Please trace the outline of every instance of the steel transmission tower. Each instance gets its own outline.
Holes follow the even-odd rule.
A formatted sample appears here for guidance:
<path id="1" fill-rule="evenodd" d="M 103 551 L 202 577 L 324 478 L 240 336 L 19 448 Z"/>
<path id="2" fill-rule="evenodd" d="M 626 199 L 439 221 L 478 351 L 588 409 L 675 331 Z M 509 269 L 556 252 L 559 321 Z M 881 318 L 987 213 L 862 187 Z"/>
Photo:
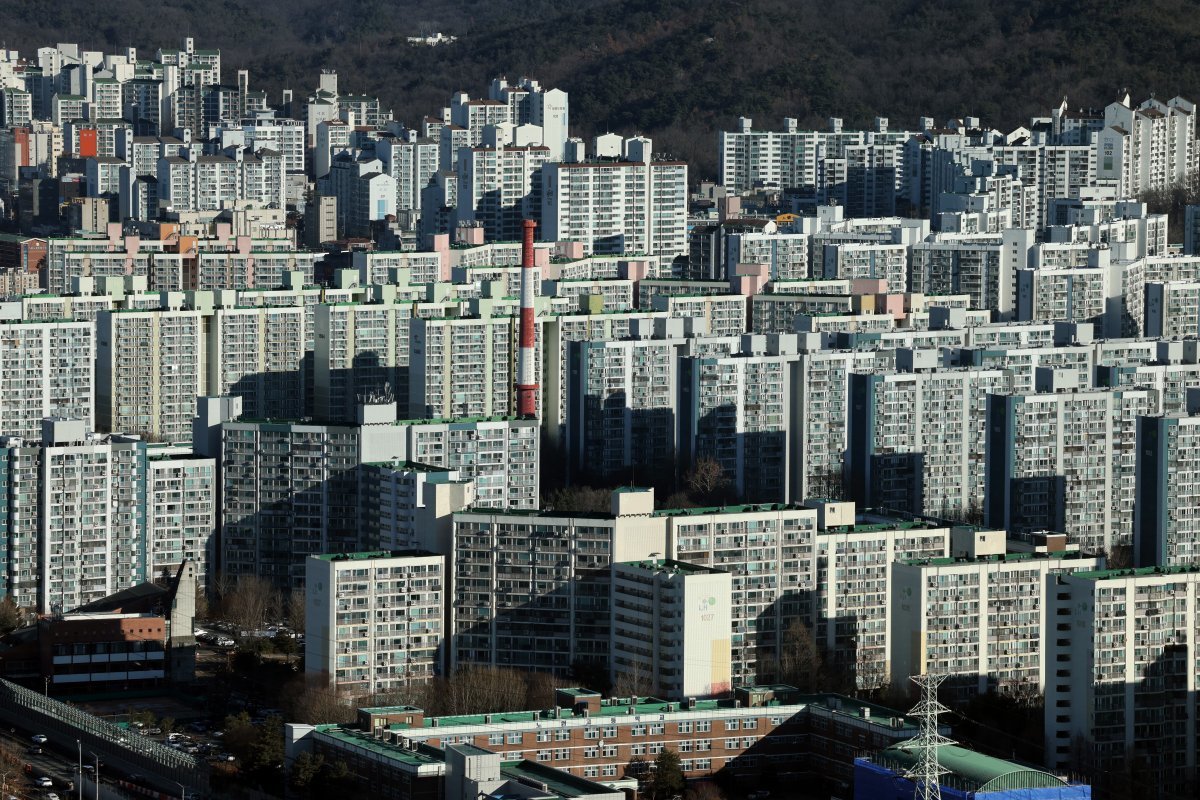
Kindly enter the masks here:
<path id="1" fill-rule="evenodd" d="M 937 688 L 945 679 L 945 675 L 923 674 L 909 678 L 921 688 L 921 699 L 908 713 L 920 721 L 920 735 L 906 743 L 917 750 L 918 762 L 904 774 L 916 783 L 915 800 L 941 800 L 940 777 L 950 771 L 940 767 L 937 748 L 956 743 L 939 733 L 938 717 L 950 710 L 937 701 Z"/>

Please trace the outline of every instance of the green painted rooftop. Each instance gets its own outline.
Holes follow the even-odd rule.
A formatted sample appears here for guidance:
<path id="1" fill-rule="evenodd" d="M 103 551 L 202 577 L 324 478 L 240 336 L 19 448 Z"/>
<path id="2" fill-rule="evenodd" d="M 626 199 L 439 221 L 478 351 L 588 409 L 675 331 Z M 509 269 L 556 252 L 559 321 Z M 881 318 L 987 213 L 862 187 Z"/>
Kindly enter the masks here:
<path id="1" fill-rule="evenodd" d="M 946 745 L 938 748 L 938 760 L 941 767 L 977 792 L 1061 787 L 1067 784 L 1059 778 L 1036 768 L 992 757 L 955 745 Z M 888 748 L 880 753 L 880 760 L 884 762 L 890 761 L 904 767 L 916 766 L 919 755 L 918 750 L 906 742 Z"/>
<path id="2" fill-rule="evenodd" d="M 1071 577 L 1096 580 L 1162 575 L 1166 576 L 1200 572 L 1200 566 L 1182 565 L 1171 566 L 1096 570 L 1072 573 Z"/>
<path id="3" fill-rule="evenodd" d="M 312 557 L 325 561 L 336 562 L 393 558 L 436 557 L 434 553 L 427 551 L 415 549 L 389 551 L 385 550 L 375 551 L 364 551 L 349 553 L 338 553 L 316 555 Z"/>

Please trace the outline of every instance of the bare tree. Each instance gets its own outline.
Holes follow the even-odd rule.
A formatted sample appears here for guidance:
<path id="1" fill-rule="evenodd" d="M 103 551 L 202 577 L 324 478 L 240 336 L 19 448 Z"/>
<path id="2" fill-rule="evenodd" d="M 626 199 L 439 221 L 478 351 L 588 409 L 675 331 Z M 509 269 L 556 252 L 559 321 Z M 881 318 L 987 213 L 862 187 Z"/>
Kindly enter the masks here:
<path id="1" fill-rule="evenodd" d="M 780 652 L 780 673 L 784 682 L 792 685 L 805 692 L 817 691 L 824 688 L 824 666 L 822 656 L 814 635 L 810 628 L 801 620 L 793 618 L 784 634 Z"/>
<path id="2" fill-rule="evenodd" d="M 281 694 L 281 701 L 288 714 L 288 719 L 307 724 L 348 723 L 355 721 L 357 716 L 355 708 L 350 699 L 342 696 L 326 685 L 325 678 L 314 676 L 306 676 L 289 683 Z"/>
<path id="3" fill-rule="evenodd" d="M 240 576 L 232 589 L 223 599 L 222 605 L 226 618 L 243 630 L 260 630 L 269 616 L 278 612 L 279 606 L 278 593 L 271 583 L 265 579 L 257 576 Z"/>
<path id="4" fill-rule="evenodd" d="M 635 661 L 629 664 L 622 665 L 616 677 L 613 688 L 613 695 L 617 697 L 640 697 L 654 694 L 654 685 L 653 678 L 645 664 L 639 661 Z"/>
<path id="5" fill-rule="evenodd" d="M 288 624 L 292 630 L 298 633 L 304 633 L 306 622 L 306 595 L 303 590 L 293 589 L 287 596 L 284 608 L 284 614 Z"/>
<path id="6" fill-rule="evenodd" d="M 705 456 L 697 459 L 686 475 L 685 482 L 689 490 L 695 498 L 702 502 L 719 501 L 727 491 L 730 483 L 720 463 L 712 457 Z"/>
<path id="7" fill-rule="evenodd" d="M 467 714 L 519 710 L 526 707 L 527 687 L 523 675 L 518 671 L 487 666 L 470 666 L 461 669 L 449 678 L 442 681 L 433 696 L 440 700 L 444 707 L 438 714 Z"/>
<path id="8" fill-rule="evenodd" d="M 716 784 L 709 782 L 703 782 L 695 785 L 689 788 L 685 795 L 686 800 L 725 800 L 725 796 Z"/>

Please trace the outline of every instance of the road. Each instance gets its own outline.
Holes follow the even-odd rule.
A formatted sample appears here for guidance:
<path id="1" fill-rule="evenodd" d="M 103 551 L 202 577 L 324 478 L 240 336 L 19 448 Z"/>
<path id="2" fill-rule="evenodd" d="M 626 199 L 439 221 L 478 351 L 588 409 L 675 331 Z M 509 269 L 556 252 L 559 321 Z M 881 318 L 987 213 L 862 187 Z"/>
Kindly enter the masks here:
<path id="1" fill-rule="evenodd" d="M 30 738 L 35 732 L 3 727 L 0 731 L 0 751 L 5 757 L 0 769 L 11 773 L 4 778 L 0 800 L 6 800 L 11 795 L 23 800 L 43 800 L 51 791 L 64 800 L 79 797 L 79 790 L 67 791 L 60 782 L 63 778 L 75 781 L 79 757 L 76 742 L 56 742 L 52 740 L 41 746 L 43 753 L 33 754 L 27 751 L 33 744 Z M 51 789 L 39 789 L 32 781 L 43 774 L 56 780 L 56 787 Z M 101 782 L 108 787 L 112 782 L 103 773 L 102 767 Z M 95 763 L 85 749 L 83 756 L 85 763 Z M 26 763 L 32 768 L 28 775 L 23 769 Z"/>

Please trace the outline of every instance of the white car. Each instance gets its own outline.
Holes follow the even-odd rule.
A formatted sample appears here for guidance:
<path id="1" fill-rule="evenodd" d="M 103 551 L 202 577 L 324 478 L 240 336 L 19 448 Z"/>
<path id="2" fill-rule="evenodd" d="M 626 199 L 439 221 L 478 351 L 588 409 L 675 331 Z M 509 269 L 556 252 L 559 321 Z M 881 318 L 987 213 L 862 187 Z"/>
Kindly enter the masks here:
<path id="1" fill-rule="evenodd" d="M 44 744 L 48 741 L 48 737 L 46 735 L 38 734 L 31 737 L 31 741 L 36 744 Z"/>
<path id="2" fill-rule="evenodd" d="M 54 784 L 52 779 L 46 776 L 41 776 L 34 781 L 36 786 L 40 788 L 52 788 Z"/>
<path id="3" fill-rule="evenodd" d="M 45 795 L 45 800 L 60 800 L 59 796 L 55 792 L 50 792 Z"/>

